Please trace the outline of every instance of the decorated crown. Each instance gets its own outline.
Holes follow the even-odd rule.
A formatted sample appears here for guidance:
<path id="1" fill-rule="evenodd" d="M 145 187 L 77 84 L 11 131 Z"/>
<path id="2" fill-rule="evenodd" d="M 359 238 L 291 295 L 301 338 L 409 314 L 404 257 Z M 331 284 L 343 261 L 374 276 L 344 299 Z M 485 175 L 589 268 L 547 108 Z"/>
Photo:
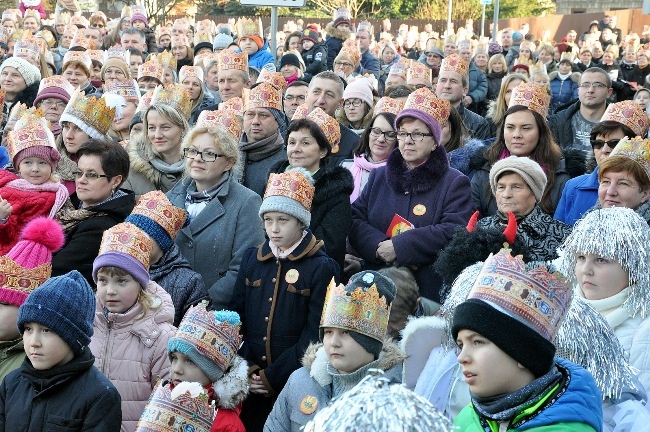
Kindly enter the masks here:
<path id="1" fill-rule="evenodd" d="M 432 70 L 426 65 L 422 63 L 416 62 L 412 62 L 411 66 L 407 70 L 406 78 L 407 84 L 415 79 L 423 79 L 429 81 L 427 82 L 432 82 Z"/>
<path id="2" fill-rule="evenodd" d="M 134 5 L 131 5 L 131 15 L 139 14 L 144 16 L 146 17 L 147 16 L 147 12 L 145 7 L 141 5 L 136 4 L 132 4 Z M 106 20 L 106 17 L 104 17 L 104 20 Z"/>
<path id="3" fill-rule="evenodd" d="M 297 107 L 295 112 L 291 119 L 292 121 L 297 120 L 304 118 L 305 118 L 309 115 L 310 111 L 309 107 L 305 102 Z"/>
<path id="4" fill-rule="evenodd" d="M 404 110 L 409 109 L 413 109 L 421 111 L 429 115 L 439 123 L 442 127 L 448 120 L 451 108 L 450 102 L 445 99 L 438 98 L 432 91 L 427 88 L 420 88 L 409 95 L 404 105 Z"/>
<path id="5" fill-rule="evenodd" d="M 65 109 L 61 117 L 61 122 L 66 121 L 71 121 L 93 138 L 99 138 L 107 133 L 109 128 L 115 117 L 115 108 L 107 106 L 105 98 L 98 98 L 94 96 L 85 97 L 85 94 L 77 89 L 72 94 L 70 100 Z"/>
<path id="6" fill-rule="evenodd" d="M 138 67 L 138 72 L 137 79 L 138 81 L 143 78 L 154 78 L 162 83 L 164 73 L 162 65 L 156 62 L 151 61 L 147 61 Z"/>
<path id="7" fill-rule="evenodd" d="M 88 38 L 84 37 L 83 32 L 77 31 L 75 35 L 70 43 L 70 48 L 77 47 L 81 47 L 87 50 L 90 49 L 95 49 L 95 43 Z"/>
<path id="8" fill-rule="evenodd" d="M 61 12 L 55 13 L 55 23 L 58 24 L 69 24 L 70 22 L 70 13 L 66 11 L 67 12 Z"/>
<path id="9" fill-rule="evenodd" d="M 189 118 L 191 114 L 192 102 L 190 96 L 185 87 L 179 84 L 175 84 L 165 87 L 161 86 L 157 86 L 152 96 L 151 105 L 168 105 L 180 113 L 184 118 Z"/>
<path id="10" fill-rule="evenodd" d="M 89 50 L 85 51 L 87 52 L 91 60 L 91 64 L 92 64 L 92 60 L 94 60 L 102 64 L 103 64 L 104 60 L 104 51 L 102 50 Z"/>
<path id="11" fill-rule="evenodd" d="M 164 193 L 160 191 L 151 191 L 141 196 L 127 220 L 135 219 L 135 225 L 141 225 L 142 218 L 146 218 L 156 224 L 163 229 L 173 242 L 176 236 L 187 220 L 187 212 L 183 209 L 173 206 Z M 140 227 L 146 232 L 154 231 L 144 227 Z"/>
<path id="12" fill-rule="evenodd" d="M 351 15 L 349 9 L 345 7 L 340 7 L 333 10 L 333 20 L 335 20 L 341 18 L 349 20 Z"/>
<path id="13" fill-rule="evenodd" d="M 110 59 L 117 59 L 123 61 L 126 65 L 130 65 L 130 52 L 119 45 L 114 45 L 114 46 L 105 51 L 104 52 L 104 58 L 103 63 Z"/>
<path id="14" fill-rule="evenodd" d="M 401 57 L 399 61 L 393 64 L 389 70 L 389 75 L 398 75 L 406 81 L 407 76 L 407 72 L 411 65 L 411 60 L 404 57 Z"/>
<path id="15" fill-rule="evenodd" d="M 532 83 L 521 83 L 513 90 L 509 105 L 509 108 L 516 105 L 524 106 L 530 110 L 540 114 L 544 119 L 546 117 L 551 98 L 546 88 L 531 82 Z"/>
<path id="16" fill-rule="evenodd" d="M 547 75 L 547 71 L 546 64 L 540 61 L 538 61 L 538 62 L 530 66 L 530 73 L 531 77 L 536 74 L 540 74 Z"/>
<path id="17" fill-rule="evenodd" d="M 218 71 L 227 70 L 232 70 L 230 69 L 245 71 L 243 72 L 248 72 L 248 56 L 245 52 L 237 53 L 233 51 L 228 49 L 223 49 L 219 54 Z"/>
<path id="18" fill-rule="evenodd" d="M 181 83 L 187 78 L 196 78 L 202 83 L 204 79 L 204 73 L 202 68 L 198 66 L 190 66 L 186 65 L 182 66 L 179 72 L 179 82 Z"/>
<path id="19" fill-rule="evenodd" d="M 33 60 L 34 61 L 39 61 L 40 57 L 41 51 L 35 37 L 31 35 L 27 35 L 16 41 L 14 48 L 14 56 Z"/>
<path id="20" fill-rule="evenodd" d="M 24 112 L 26 112 L 28 108 L 27 105 L 21 102 L 18 102 L 12 106 L 7 122 L 8 123 L 16 123 L 18 119 L 22 116 Z"/>
<path id="21" fill-rule="evenodd" d="M 405 102 L 401 100 L 394 99 L 389 97 L 383 97 L 379 99 L 374 108 L 373 117 L 380 113 L 391 113 L 397 116 L 403 109 Z"/>
<path id="22" fill-rule="evenodd" d="M 132 79 L 115 79 L 104 85 L 104 94 L 115 94 L 119 95 L 123 97 L 128 101 L 133 103 L 137 106 L 140 101 L 140 93 L 139 88 L 136 81 Z"/>
<path id="23" fill-rule="evenodd" d="M 239 140 L 242 134 L 242 126 L 241 122 L 233 110 L 220 110 L 215 111 L 205 110 L 201 112 L 196 123 L 196 128 L 200 127 L 217 128 L 223 130 L 236 140 Z"/>
<path id="24" fill-rule="evenodd" d="M 3 103 L 4 104 L 6 96 L 6 89 L 0 89 L 0 105 L 1 107 Z"/>
<path id="25" fill-rule="evenodd" d="M 150 89 L 140 98 L 140 102 L 136 108 L 136 113 L 140 112 L 144 112 L 148 108 L 151 106 L 151 102 L 154 91 L 154 89 Z"/>
<path id="26" fill-rule="evenodd" d="M 243 38 L 247 36 L 254 36 L 263 37 L 263 33 L 262 29 L 261 20 L 256 23 L 254 20 L 247 18 L 242 17 L 237 21 L 236 26 L 236 32 L 239 38 Z"/>
<path id="27" fill-rule="evenodd" d="M 600 122 L 609 121 L 617 122 L 629 128 L 638 136 L 644 137 L 646 134 L 650 125 L 650 121 L 647 114 L 644 111 L 638 104 L 630 100 L 609 104 Z"/>
<path id="28" fill-rule="evenodd" d="M 382 342 L 385 337 L 391 307 L 385 296 L 380 296 L 377 286 L 373 283 L 369 288 L 360 287 L 352 288 L 341 284 L 337 285 L 332 278 L 328 287 L 321 318 L 320 327 L 331 327 L 351 330 Z"/>
<path id="29" fill-rule="evenodd" d="M 145 269 L 149 269 L 151 251 L 153 247 L 153 240 L 138 227 L 128 222 L 124 222 L 107 229 L 103 234 L 98 256 L 108 253 L 120 253 L 132 257 L 142 264 Z"/>
<path id="30" fill-rule="evenodd" d="M 7 145 L 12 161 L 18 153 L 27 148 L 39 146 L 55 148 L 55 143 L 54 136 L 49 128 L 49 122 L 43 116 L 43 112 L 41 109 L 31 108 L 23 111 L 13 130 L 8 133 Z"/>
<path id="31" fill-rule="evenodd" d="M 271 72 L 263 68 L 260 72 L 259 76 L 257 80 L 257 83 L 265 82 L 270 84 L 282 92 L 286 90 L 287 83 L 283 76 L 281 72 Z"/>
<path id="32" fill-rule="evenodd" d="M 558 272 L 549 272 L 545 265 L 528 270 L 521 256 L 512 257 L 509 249 L 502 249 L 499 253 L 490 256 L 485 262 L 468 297 L 484 301 L 496 307 L 508 315 L 522 322 L 536 331 L 547 340 L 552 341 L 559 326 L 571 302 L 572 296 L 572 290 L 563 275 Z"/>
<path id="33" fill-rule="evenodd" d="M 332 147 L 332 153 L 336 154 L 339 150 L 339 145 L 341 138 L 340 125 L 336 120 L 319 107 L 316 107 L 303 118 L 305 118 L 312 121 L 317 124 Z M 300 115 L 305 113 L 305 111 L 301 104 L 297 109 L 292 118 L 292 120 L 296 120 L 302 118 Z"/>
<path id="34" fill-rule="evenodd" d="M 171 37 L 171 30 L 169 27 L 161 26 L 156 29 L 156 36 L 158 40 L 162 35 L 167 35 Z"/>
<path id="35" fill-rule="evenodd" d="M 79 30 L 77 26 L 72 24 L 69 24 L 65 26 L 64 30 L 63 35 L 71 36 L 73 39 L 76 34 L 77 34 L 78 30 Z"/>
<path id="36" fill-rule="evenodd" d="M 48 29 L 44 29 L 39 31 L 34 35 L 38 38 L 42 39 L 47 43 L 48 47 L 48 48 L 52 48 L 55 44 L 56 40 L 52 33 Z"/>
<path id="37" fill-rule="evenodd" d="M 10 20 L 15 22 L 17 21 L 17 17 L 16 13 L 10 10 L 6 10 L 2 12 L 2 20 Z"/>
<path id="38" fill-rule="evenodd" d="M 164 67 L 171 68 L 169 69 L 177 70 L 177 59 L 169 50 L 165 50 L 157 54 L 151 54 L 148 56 L 147 61 L 151 61 L 156 62 L 160 64 Z"/>
<path id="39" fill-rule="evenodd" d="M 459 55 L 454 53 L 444 58 L 441 64 L 440 71 L 455 72 L 459 73 L 462 76 L 467 77 L 469 70 L 469 64 Z"/>
<path id="40" fill-rule="evenodd" d="M 650 138 L 645 139 L 637 136 L 631 139 L 627 137 L 621 139 L 614 149 L 610 154 L 610 157 L 617 156 L 625 157 L 632 160 L 641 166 L 650 179 Z"/>
<path id="41" fill-rule="evenodd" d="M 266 188 L 264 196 L 264 200 L 272 196 L 280 196 L 285 197 L 297 202 L 304 207 L 307 211 L 311 210 L 312 203 L 315 189 L 302 172 L 295 170 L 270 175 Z"/>
<path id="42" fill-rule="evenodd" d="M 184 32 L 190 29 L 190 25 L 189 21 L 185 18 L 178 18 L 177 20 L 176 18 L 172 26 L 173 28 L 180 29 Z"/>
<path id="43" fill-rule="evenodd" d="M 194 37 L 194 46 L 198 45 L 200 43 L 206 43 L 204 42 L 210 43 L 211 46 L 212 44 L 212 38 L 208 31 L 203 30 L 205 31 L 198 31 Z"/>
<path id="44" fill-rule="evenodd" d="M 199 383 L 181 382 L 172 391 L 168 382 L 165 386 L 161 380 L 151 396 L 137 424 L 136 432 L 175 432 L 182 431 L 209 432 L 214 421 L 215 409 L 211 404 L 209 396 Z"/>
<path id="45" fill-rule="evenodd" d="M 183 46 L 190 47 L 189 39 L 188 39 L 187 35 L 186 35 L 182 33 L 181 34 L 173 35 L 171 39 L 171 44 L 172 48 L 178 46 Z"/>
<path id="46" fill-rule="evenodd" d="M 29 17 L 31 17 L 35 18 L 40 22 L 41 20 L 39 11 L 35 9 L 26 9 L 23 17 L 25 19 Z"/>
<path id="47" fill-rule="evenodd" d="M 342 46 L 344 47 L 340 50 L 339 55 L 348 57 L 352 62 L 355 67 L 359 65 L 361 57 L 361 55 L 359 49 L 355 46 Z"/>
<path id="48" fill-rule="evenodd" d="M 272 108 L 281 111 L 283 110 L 282 103 L 282 94 L 280 90 L 268 82 L 262 82 L 253 88 L 245 99 L 244 111 L 254 108 Z"/>
<path id="49" fill-rule="evenodd" d="M 69 97 L 74 91 L 74 87 L 64 78 L 60 75 L 54 75 L 49 77 L 43 78 L 40 82 L 38 91 L 39 95 L 43 90 L 48 88 L 55 87 L 59 88 L 66 92 Z"/>
<path id="50" fill-rule="evenodd" d="M 249 89 L 243 89 L 243 93 L 244 98 L 234 97 L 229 99 L 228 101 L 219 103 L 218 110 L 223 111 L 229 111 L 237 116 L 242 117 L 244 112 L 244 99 L 247 98 L 250 91 Z"/>

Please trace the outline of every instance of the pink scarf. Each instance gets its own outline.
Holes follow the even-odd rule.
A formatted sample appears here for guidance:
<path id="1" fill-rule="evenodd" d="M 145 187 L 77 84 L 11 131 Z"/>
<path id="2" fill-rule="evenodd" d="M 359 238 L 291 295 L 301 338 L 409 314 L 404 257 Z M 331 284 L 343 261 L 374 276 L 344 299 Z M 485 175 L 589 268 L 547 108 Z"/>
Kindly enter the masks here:
<path id="1" fill-rule="evenodd" d="M 298 80 L 298 72 L 295 73 L 295 74 L 290 77 L 286 78 L 285 76 L 285 80 L 287 84 L 287 86 Z"/>
<path id="2" fill-rule="evenodd" d="M 44 191 L 49 192 L 55 192 L 55 202 L 48 215 L 51 219 L 65 203 L 69 196 L 67 188 L 62 184 L 48 181 L 40 185 L 33 185 L 26 180 L 21 178 L 19 179 L 13 180 L 7 183 L 6 186 L 19 190 L 30 192 L 40 192 Z"/>
<path id="3" fill-rule="evenodd" d="M 354 180 L 354 189 L 350 197 L 351 202 L 353 202 L 357 199 L 364 187 L 369 174 L 372 170 L 386 165 L 386 161 L 376 163 L 368 161 L 365 155 L 359 156 L 354 154 L 354 160 L 352 165 L 348 168 L 351 172 Z"/>

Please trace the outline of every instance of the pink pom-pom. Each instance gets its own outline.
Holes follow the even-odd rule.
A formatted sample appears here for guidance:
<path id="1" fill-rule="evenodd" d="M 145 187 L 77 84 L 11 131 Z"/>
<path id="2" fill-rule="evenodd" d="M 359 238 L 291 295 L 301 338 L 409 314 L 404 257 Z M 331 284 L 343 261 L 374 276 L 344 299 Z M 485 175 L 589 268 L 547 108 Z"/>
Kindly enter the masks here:
<path id="1" fill-rule="evenodd" d="M 46 217 L 38 217 L 27 223 L 21 234 L 20 240 L 29 240 L 43 245 L 52 252 L 59 250 L 64 245 L 65 239 L 63 228 L 58 222 L 53 219 Z"/>

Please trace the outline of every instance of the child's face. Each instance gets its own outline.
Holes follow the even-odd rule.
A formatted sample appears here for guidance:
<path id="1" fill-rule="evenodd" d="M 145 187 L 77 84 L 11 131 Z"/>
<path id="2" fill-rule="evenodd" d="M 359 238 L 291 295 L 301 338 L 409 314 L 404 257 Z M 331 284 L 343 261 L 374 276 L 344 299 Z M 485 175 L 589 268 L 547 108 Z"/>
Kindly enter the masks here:
<path id="1" fill-rule="evenodd" d="M 486 338 L 474 331 L 463 329 L 458 334 L 457 343 L 460 349 L 457 359 L 461 366 L 463 374 L 472 394 L 482 397 L 487 397 L 510 393 L 520 389 L 534 380 L 534 375 L 504 352 L 496 345 Z"/>
<path id="2" fill-rule="evenodd" d="M 629 285 L 629 275 L 617 261 L 604 258 L 594 254 L 583 254 L 579 253 L 576 257 L 575 274 L 582 292 L 587 299 L 592 300 L 599 300 L 608 298 L 620 292 Z"/>
<path id="3" fill-rule="evenodd" d="M 287 214 L 278 212 L 268 212 L 263 215 L 265 231 L 270 241 L 281 250 L 285 250 L 293 245 L 301 238 L 303 229 L 302 223 L 296 218 Z"/>
<path id="4" fill-rule="evenodd" d="M 18 169 L 21 177 L 34 185 L 40 185 L 46 182 L 50 179 L 52 172 L 52 168 L 48 162 L 38 157 L 29 157 L 23 159 L 20 163 Z"/>
<path id="5" fill-rule="evenodd" d="M 246 52 L 249 56 L 253 54 L 259 50 L 259 49 L 256 43 L 253 39 L 249 38 L 244 38 L 239 41 L 239 46 L 242 51 L 242 52 Z"/>
<path id="6" fill-rule="evenodd" d="M 132 27 L 136 28 L 140 30 L 145 30 L 146 26 L 145 22 L 141 20 L 136 20 L 132 23 Z"/>
<path id="7" fill-rule="evenodd" d="M 142 288 L 137 280 L 130 275 L 121 276 L 104 271 L 100 269 L 97 275 L 97 296 L 102 305 L 110 312 L 115 313 L 122 313 L 128 310 L 136 303 L 139 293 Z"/>
<path id="8" fill-rule="evenodd" d="M 24 325 L 23 340 L 25 353 L 31 362 L 33 367 L 38 370 L 46 370 L 56 366 L 65 365 L 74 358 L 74 354 L 70 346 L 60 337 L 50 329 L 40 324 L 31 322 Z"/>
<path id="9" fill-rule="evenodd" d="M 173 352 L 171 355 L 171 381 L 176 385 L 182 382 L 197 382 L 204 386 L 211 384 L 210 380 L 204 372 L 187 356 L 179 352 Z"/>
<path id="10" fill-rule="evenodd" d="M 306 39 L 302 41 L 302 46 L 304 51 L 308 51 L 309 50 L 314 46 L 314 42 Z"/>
<path id="11" fill-rule="evenodd" d="M 352 337 L 347 330 L 329 327 L 324 329 L 323 344 L 329 361 L 332 366 L 342 374 L 348 374 L 356 371 L 361 367 L 374 361 L 374 355 L 368 352 L 358 343 Z"/>
<path id="12" fill-rule="evenodd" d="M 0 303 L 0 341 L 6 342 L 7 341 L 11 341 L 17 339 L 20 335 L 17 325 L 18 310 L 20 309 L 16 306 L 2 303 Z"/>

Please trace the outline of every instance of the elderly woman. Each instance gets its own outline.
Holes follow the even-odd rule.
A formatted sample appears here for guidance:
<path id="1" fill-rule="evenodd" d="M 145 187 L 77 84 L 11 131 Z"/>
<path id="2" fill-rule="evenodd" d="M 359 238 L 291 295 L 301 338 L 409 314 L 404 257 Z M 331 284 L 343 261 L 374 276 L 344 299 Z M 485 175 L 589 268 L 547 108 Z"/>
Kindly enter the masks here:
<path id="1" fill-rule="evenodd" d="M 373 116 L 374 100 L 373 87 L 372 83 L 368 78 L 360 77 L 348 84 L 344 91 L 343 96 L 344 101 L 342 109 L 340 107 L 336 114 L 337 120 L 345 126 L 349 128 L 358 135 L 361 135 L 369 124 Z"/>
<path id="2" fill-rule="evenodd" d="M 97 256 L 104 231 L 124 221 L 135 205 L 134 194 L 119 188 L 129 173 L 129 158 L 127 152 L 116 142 L 92 139 L 81 145 L 76 152 L 78 169 L 74 173 L 76 181 L 76 192 L 70 197 L 71 203 L 58 212 L 55 218 L 63 225 L 66 239 L 63 248 L 54 254 L 52 260 L 52 276 L 58 276 L 73 270 L 78 270 L 93 287 L 92 269 L 93 261 Z"/>
<path id="3" fill-rule="evenodd" d="M 243 254 L 246 250 L 263 242 L 263 228 L 258 213 L 261 203 L 259 195 L 239 184 L 237 170 L 240 156 L 237 142 L 219 127 L 198 126 L 187 133 L 182 144 L 182 153 L 185 158 L 185 176 L 167 195 L 173 205 L 187 210 L 190 216 L 190 223 L 179 232 L 175 240 L 182 253 L 194 270 L 202 276 L 215 309 L 219 310 L 227 307 L 232 299 L 235 282 Z"/>
<path id="4" fill-rule="evenodd" d="M 598 202 L 599 178 L 599 166 L 611 153 L 620 140 L 625 137 L 632 138 L 636 136 L 644 137 L 650 125 L 648 118 L 644 111 L 633 101 L 624 101 L 609 105 L 600 122 L 594 125 L 591 130 L 590 137 L 593 153 L 593 157 L 588 160 L 589 163 L 596 166 L 591 173 L 582 175 L 567 181 L 563 189 L 561 197 L 554 215 L 555 219 L 573 225 L 590 209 Z"/>
<path id="5" fill-rule="evenodd" d="M 61 127 L 59 122 L 64 111 L 74 91 L 74 87 L 66 80 L 60 76 L 56 75 L 50 77 L 44 78 L 40 83 L 37 95 L 34 101 L 34 106 L 43 110 L 44 116 L 50 123 L 50 128 L 56 138 L 61 134 Z"/>
<path id="6" fill-rule="evenodd" d="M 497 214 L 478 220 L 478 226 L 482 228 L 495 229 L 501 231 L 508 223 L 510 212 L 517 220 L 517 230 L 516 235 L 528 249 L 530 259 L 536 261 L 547 261 L 557 258 L 556 250 L 569 234 L 571 230 L 570 226 L 555 219 L 541 210 L 539 204 L 546 186 L 546 175 L 538 163 L 527 157 L 510 156 L 495 163 L 490 171 L 489 178 L 492 193 L 496 198 Z"/>
<path id="7" fill-rule="evenodd" d="M 448 116 L 451 108 L 449 102 L 438 98 L 428 89 L 422 87 L 410 95 L 396 120 L 398 147 L 389 157 L 386 166 L 373 170 L 367 183 L 360 196 L 353 204 L 353 224 L 349 239 L 351 245 L 360 255 L 368 268 L 379 268 L 392 265 L 407 266 L 413 269 L 422 296 L 439 302 L 440 277 L 431 266 L 436 259 L 438 252 L 450 241 L 456 227 L 466 225 L 472 212 L 469 179 L 449 166 L 447 154 L 441 143 L 442 124 Z"/>

